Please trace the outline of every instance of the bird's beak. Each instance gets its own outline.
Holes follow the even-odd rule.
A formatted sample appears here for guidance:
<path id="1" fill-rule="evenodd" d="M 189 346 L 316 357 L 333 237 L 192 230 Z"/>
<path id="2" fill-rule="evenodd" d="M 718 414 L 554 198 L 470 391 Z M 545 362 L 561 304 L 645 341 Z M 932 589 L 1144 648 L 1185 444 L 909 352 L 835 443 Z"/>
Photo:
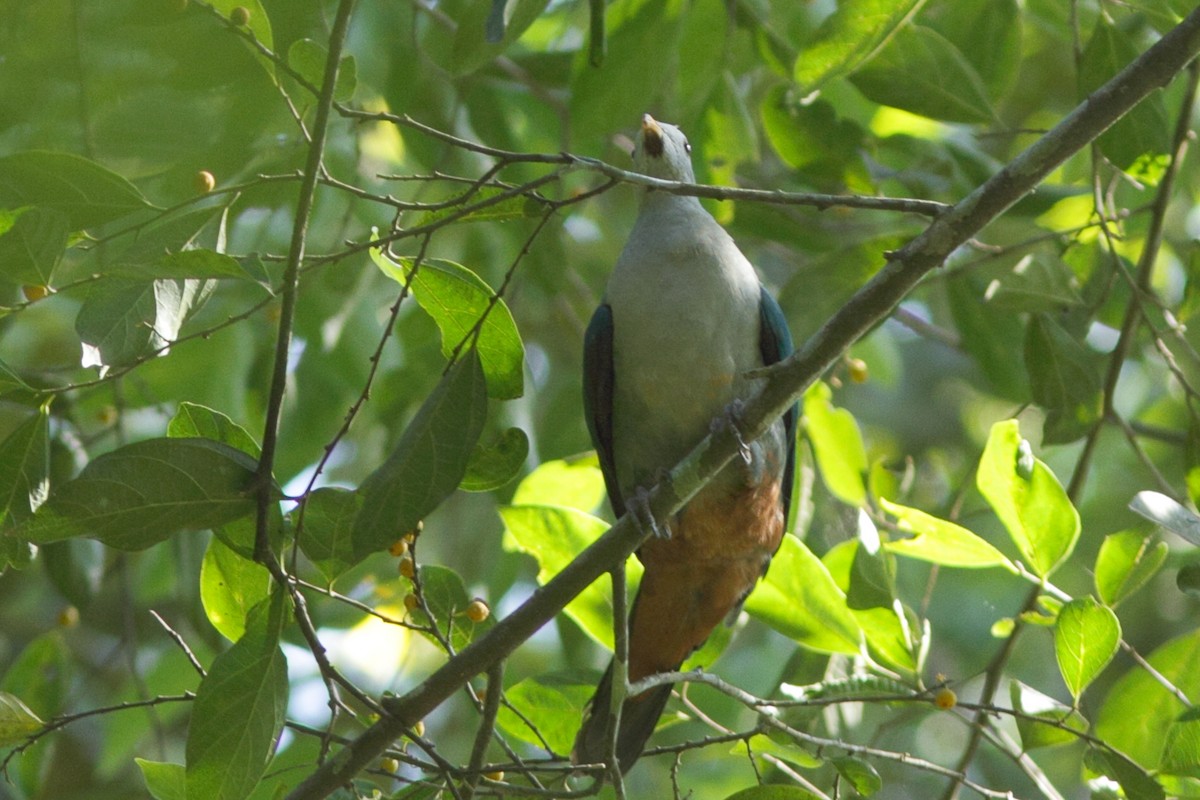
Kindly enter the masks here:
<path id="1" fill-rule="evenodd" d="M 664 146 L 663 133 L 659 123 L 647 112 L 642 118 L 641 137 L 646 155 L 657 158 L 663 154 Z"/>

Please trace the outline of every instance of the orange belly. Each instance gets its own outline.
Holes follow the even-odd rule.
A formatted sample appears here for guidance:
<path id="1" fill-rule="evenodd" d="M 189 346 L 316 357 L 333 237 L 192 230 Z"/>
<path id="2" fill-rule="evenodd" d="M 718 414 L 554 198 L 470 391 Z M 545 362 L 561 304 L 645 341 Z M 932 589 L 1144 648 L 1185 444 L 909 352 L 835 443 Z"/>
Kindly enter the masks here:
<path id="1" fill-rule="evenodd" d="M 778 479 L 757 486 L 722 492 L 706 491 L 694 498 L 670 524 L 670 539 L 650 539 L 637 553 L 645 568 L 630 624 L 629 680 L 634 681 L 658 672 L 674 670 L 738 607 L 763 573 L 780 542 L 785 523 Z"/>

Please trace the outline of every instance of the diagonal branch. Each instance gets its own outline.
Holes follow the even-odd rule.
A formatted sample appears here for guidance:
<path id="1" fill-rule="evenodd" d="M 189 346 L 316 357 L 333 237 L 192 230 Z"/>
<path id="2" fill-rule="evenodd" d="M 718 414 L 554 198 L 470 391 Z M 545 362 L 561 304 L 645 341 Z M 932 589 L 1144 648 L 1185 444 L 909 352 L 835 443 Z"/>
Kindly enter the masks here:
<path id="1" fill-rule="evenodd" d="M 747 401 L 741 421 L 741 433 L 751 438 L 761 435 L 846 348 L 884 319 L 925 274 L 1036 186 L 1061 163 L 1101 133 L 1153 91 L 1165 85 L 1200 52 L 1200 8 L 1088 98 L 1056 126 L 975 191 L 932 222 L 924 232 L 890 257 L 887 265 L 790 358 L 770 370 L 765 387 Z M 404 730 L 435 709 L 469 679 L 510 654 L 592 582 L 633 553 L 647 535 L 628 514 L 516 610 L 405 695 L 382 701 L 387 714 L 333 758 L 323 764 L 288 796 L 289 800 L 311 800 L 326 797 L 377 757 Z M 733 426 L 722 426 L 707 437 L 649 493 L 649 506 L 655 518 L 661 520 L 678 510 L 735 455 L 740 444 Z"/>

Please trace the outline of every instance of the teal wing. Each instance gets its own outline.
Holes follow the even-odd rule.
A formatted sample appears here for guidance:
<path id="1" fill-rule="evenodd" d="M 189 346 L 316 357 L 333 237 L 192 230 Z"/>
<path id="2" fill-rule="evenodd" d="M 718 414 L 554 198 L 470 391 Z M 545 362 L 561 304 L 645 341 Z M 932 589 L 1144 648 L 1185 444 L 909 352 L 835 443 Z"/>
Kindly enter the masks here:
<path id="1" fill-rule="evenodd" d="M 786 358 L 794 352 L 794 347 L 788 324 L 778 303 L 765 287 L 762 287 L 760 305 L 760 336 L 759 347 L 764 366 L 774 364 Z M 782 495 L 784 507 L 784 518 L 789 521 L 795 470 L 795 442 L 798 413 L 798 405 L 794 405 L 783 415 L 787 445 L 787 450 L 784 473 L 782 477 Z"/>
<path id="2" fill-rule="evenodd" d="M 613 357 L 613 321 L 611 307 L 603 303 L 597 308 L 586 330 L 584 344 L 583 396 L 586 420 L 593 444 L 597 452 L 613 512 L 618 518 L 624 514 L 625 509 L 616 478 L 613 445 L 613 400 L 614 380 Z"/>

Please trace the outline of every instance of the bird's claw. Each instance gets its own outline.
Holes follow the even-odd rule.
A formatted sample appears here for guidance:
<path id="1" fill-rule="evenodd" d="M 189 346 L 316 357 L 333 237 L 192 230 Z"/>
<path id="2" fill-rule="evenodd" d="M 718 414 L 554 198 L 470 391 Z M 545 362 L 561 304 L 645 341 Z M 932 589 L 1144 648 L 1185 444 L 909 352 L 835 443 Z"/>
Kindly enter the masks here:
<path id="1" fill-rule="evenodd" d="M 639 486 L 634 492 L 628 505 L 628 509 L 641 530 L 649 532 L 655 539 L 668 540 L 671 536 L 669 528 L 659 525 L 656 521 L 650 506 L 651 493 L 646 489 Z"/>
<path id="2" fill-rule="evenodd" d="M 738 454 L 746 466 L 750 466 L 752 462 L 752 452 L 741 431 L 738 422 L 745 405 L 741 399 L 735 399 L 728 404 L 721 415 L 714 420 L 712 428 L 714 433 L 726 425 L 731 430 L 738 444 Z"/>

